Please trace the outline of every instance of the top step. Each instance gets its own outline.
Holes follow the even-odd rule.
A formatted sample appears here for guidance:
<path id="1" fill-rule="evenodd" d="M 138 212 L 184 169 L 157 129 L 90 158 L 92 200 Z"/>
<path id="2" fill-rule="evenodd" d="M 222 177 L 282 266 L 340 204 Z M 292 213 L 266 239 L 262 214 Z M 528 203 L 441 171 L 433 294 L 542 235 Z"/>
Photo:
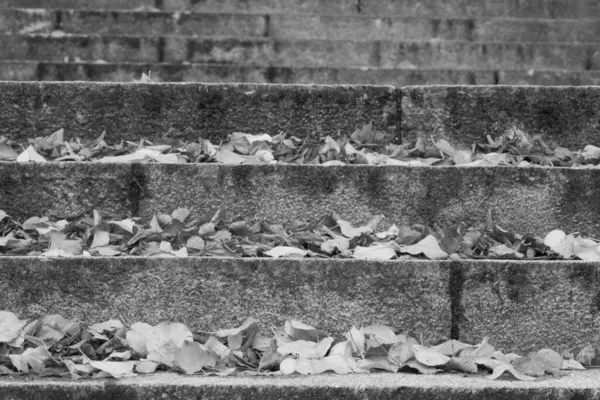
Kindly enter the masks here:
<path id="1" fill-rule="evenodd" d="M 452 0 L 445 1 L 431 0 L 291 0 L 284 1 L 274 0 L 258 0 L 254 1 L 240 0 L 95 0 L 91 2 L 83 2 L 79 0 L 9 0 L 10 5 L 18 7 L 62 8 L 111 9 L 133 9 L 141 7 L 150 7 L 170 11 L 181 11 L 185 10 L 208 13 L 233 12 L 259 14 L 295 14 L 397 16 L 492 17 L 537 18 L 591 18 L 600 16 L 600 4 L 594 0 Z"/>

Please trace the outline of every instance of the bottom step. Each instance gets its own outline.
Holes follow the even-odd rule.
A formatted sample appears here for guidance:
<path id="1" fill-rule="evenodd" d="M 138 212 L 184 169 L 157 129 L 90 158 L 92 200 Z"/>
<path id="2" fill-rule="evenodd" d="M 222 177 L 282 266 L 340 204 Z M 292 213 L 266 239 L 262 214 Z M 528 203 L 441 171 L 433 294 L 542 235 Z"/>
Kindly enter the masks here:
<path id="1" fill-rule="evenodd" d="M 446 69 L 419 70 L 411 69 L 315 68 L 266 67 L 234 65 L 202 64 L 173 64 L 70 62 L 0 61 L 0 80 L 31 81 L 101 81 L 130 82 L 141 77 L 142 73 L 152 72 L 151 77 L 154 81 L 223 83 L 227 82 L 325 84 L 368 84 L 402 86 L 430 84 L 444 84 L 455 85 L 459 84 L 476 85 L 506 84 L 517 85 L 600 85 L 600 71 L 563 71 L 557 70 L 543 71 L 507 70 L 503 71 L 487 70 L 460 70 Z"/>
<path id="2" fill-rule="evenodd" d="M 558 400 L 567 399 L 589 400 L 600 398 L 600 372 L 596 370 L 572 371 L 568 376 L 557 378 L 549 376 L 528 382 L 502 380 L 492 381 L 480 376 L 446 375 L 424 375 L 381 373 L 345 375 L 330 374 L 307 376 L 249 377 L 217 377 L 187 376 L 168 373 L 162 373 L 139 377 L 114 380 L 98 380 L 72 381 L 57 379 L 41 379 L 33 381 L 20 381 L 0 378 L 0 400 L 51 399 L 71 400 L 138 399 L 218 399 L 228 400 L 257 399 L 265 400 L 288 399 L 336 400 L 371 399 L 406 399 L 486 400 L 503 399 L 519 400 L 532 399 Z"/>

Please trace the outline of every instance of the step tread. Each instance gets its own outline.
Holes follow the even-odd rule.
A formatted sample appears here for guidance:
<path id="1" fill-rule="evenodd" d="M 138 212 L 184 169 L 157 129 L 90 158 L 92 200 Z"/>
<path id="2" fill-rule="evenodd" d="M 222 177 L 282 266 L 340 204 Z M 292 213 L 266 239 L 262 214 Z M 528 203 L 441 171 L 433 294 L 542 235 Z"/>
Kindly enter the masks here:
<path id="1" fill-rule="evenodd" d="M 517 382 L 509 380 L 499 380 L 491 381 L 483 377 L 441 374 L 429 375 L 380 373 L 344 375 L 324 374 L 309 376 L 269 377 L 233 377 L 189 376 L 171 373 L 161 373 L 114 380 L 82 380 L 75 382 L 48 378 L 30 381 L 14 381 L 0 378 L 0 389 L 11 394 L 13 400 L 28 400 L 33 394 L 43 398 L 57 398 L 73 400 L 102 399 L 109 393 L 114 399 L 145 398 L 181 399 L 210 398 L 215 400 L 237 398 L 244 392 L 244 398 L 259 398 L 267 400 L 277 400 L 283 398 L 309 398 L 317 400 L 355 400 L 369 398 L 393 398 L 400 396 L 407 399 L 428 398 L 442 398 L 452 400 L 470 400 L 510 398 L 516 400 L 527 400 L 533 396 L 550 400 L 562 400 L 572 398 L 587 400 L 596 399 L 600 388 L 600 372 L 596 370 L 574 371 L 562 378 L 547 378 L 526 382 Z"/>
<path id="2" fill-rule="evenodd" d="M 269 38 L 243 39 L 235 38 L 201 38 L 170 36 L 160 38 L 147 36 L 124 36 L 104 37 L 88 35 L 77 35 L 58 37 L 46 35 L 0 35 L 4 50 L 0 57 L 8 59 L 54 59 L 58 62 L 66 57 L 73 59 L 115 61 L 178 62 L 246 64 L 267 67 L 273 65 L 296 67 L 348 67 L 418 68 L 422 67 L 480 69 L 492 68 L 505 69 L 561 69 L 583 71 L 600 69 L 600 55 L 592 44 L 566 44 L 497 42 L 439 41 L 404 42 L 384 41 L 360 42 L 344 40 L 276 40 Z"/>

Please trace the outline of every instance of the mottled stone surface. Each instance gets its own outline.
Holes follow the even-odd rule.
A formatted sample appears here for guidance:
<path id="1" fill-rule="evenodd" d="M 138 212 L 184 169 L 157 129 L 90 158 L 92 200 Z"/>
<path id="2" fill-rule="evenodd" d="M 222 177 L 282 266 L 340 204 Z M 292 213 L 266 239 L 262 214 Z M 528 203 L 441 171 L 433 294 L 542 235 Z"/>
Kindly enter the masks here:
<path id="1" fill-rule="evenodd" d="M 75 9 L 79 8 L 110 9 L 134 9 L 140 7 L 152 7 L 156 5 L 156 0 L 95 0 L 92 2 L 88 2 L 82 3 L 81 0 L 9 0 L 6 2 L 10 5 L 18 7 L 45 8 L 71 8 Z"/>
<path id="2" fill-rule="evenodd" d="M 489 262 L 465 262 L 460 271 L 464 284 L 462 292 L 462 304 L 464 313 L 460 320 L 460 339 L 469 342 L 478 342 L 485 336 L 490 337 L 490 343 L 507 351 L 517 351 L 524 352 L 549 347 L 560 351 L 579 345 L 590 343 L 596 346 L 600 340 L 600 265 L 581 261 L 527 262 L 504 261 Z M 454 269 L 455 275 L 460 270 Z"/>
<path id="3" fill-rule="evenodd" d="M 283 2 L 276 0 L 261 1 L 229 0 L 163 0 L 163 9 L 179 11 L 186 10 L 201 12 L 243 12 L 263 14 L 268 13 L 344 15 L 366 15 L 387 17 L 394 16 L 407 16 L 412 15 L 434 17 L 503 17 L 526 18 L 591 18 L 600 16 L 600 9 L 597 2 L 593 0 L 551 1 L 544 0 L 538 1 L 519 0 L 513 1 L 483 0 L 479 1 L 467 0 L 448 0 L 444 1 L 432 0 L 361 0 L 359 4 L 354 0 L 296 0 Z M 31 2 L 41 0 L 27 0 Z"/>
<path id="4" fill-rule="evenodd" d="M 323 68 L 269 67 L 194 63 L 190 64 L 166 63 L 161 64 L 116 62 L 101 64 L 90 62 L 69 62 L 0 60 L 0 80 L 29 81 L 33 80 L 52 81 L 68 81 L 81 80 L 123 82 L 130 82 L 141 77 L 142 73 L 150 72 L 153 80 L 157 82 L 196 82 L 219 83 L 244 82 L 261 83 L 298 84 L 371 84 L 401 86 L 430 84 L 439 85 L 491 85 L 497 82 L 507 85 L 542 85 L 567 86 L 596 85 L 600 84 L 600 71 L 534 71 L 530 72 L 521 70 L 461 70 L 439 69 L 417 70 L 411 69 L 347 68 Z"/>
<path id="5" fill-rule="evenodd" d="M 28 381 L 0 378 L 0 400 L 22 400 L 34 398 L 54 400 L 103 400 L 108 398 L 116 400 L 143 400 L 152 398 L 186 400 L 206 399 L 225 400 L 235 399 L 240 400 L 260 399 L 271 400 L 287 399 L 294 400 L 306 399 L 323 400 L 405 399 L 418 400 L 443 399 L 454 400 L 497 400 L 510 398 L 516 400 L 546 399 L 551 400 L 594 400 L 600 398 L 600 373 L 596 370 L 583 371 L 573 371 L 567 376 L 556 378 L 551 377 L 525 382 L 504 379 L 491 381 L 482 376 L 467 376 L 460 374 L 425 375 L 402 373 L 382 373 L 342 375 L 326 374 L 308 376 L 262 377 L 238 377 L 188 376 L 170 373 L 160 373 L 132 378 L 70 381 L 66 379 L 46 378 Z"/>
<path id="6" fill-rule="evenodd" d="M 162 258 L 95 258 L 53 259 L 2 257 L 0 263 L 0 310 L 11 310 L 23 317 L 34 317 L 48 313 L 58 313 L 66 317 L 98 322 L 121 316 L 132 322 L 139 321 L 154 323 L 164 320 L 183 322 L 193 329 L 211 331 L 238 326 L 248 316 L 256 317 L 264 323 L 263 327 L 281 326 L 287 317 L 315 325 L 338 337 L 355 325 L 362 326 L 377 323 L 390 325 L 400 331 L 408 330 L 430 342 L 450 336 L 450 303 L 448 295 L 449 269 L 446 265 L 423 262 L 378 262 L 357 260 L 245 259 L 188 257 L 184 259 Z"/>
<path id="7" fill-rule="evenodd" d="M 128 61 L 133 62 L 159 62 L 159 38 L 155 37 L 115 36 L 117 37 L 88 35 L 71 35 L 55 37 L 43 34 L 44 35 L 0 35 L 0 45 L 3 49 L 0 58 L 4 60 L 42 60 L 59 62 L 81 60 L 87 60 L 93 62 L 100 60 L 108 62 Z"/>
<path id="8" fill-rule="evenodd" d="M 261 133 L 277 134 L 281 131 L 301 137 L 311 134 L 325 135 L 350 134 L 358 127 L 372 120 L 375 128 L 396 135 L 397 115 L 397 91 L 387 86 L 346 86 L 229 84 L 225 85 L 198 84 L 74 83 L 49 83 L 5 82 L 0 84 L 0 113 L 3 122 L 0 126 L 0 134 L 23 142 L 29 137 L 47 134 L 64 127 L 66 138 L 80 137 L 97 138 L 105 128 L 109 142 L 117 142 L 122 139 L 132 140 L 166 133 L 171 127 L 183 130 L 190 128 L 218 143 L 232 132 Z"/>
<path id="9" fill-rule="evenodd" d="M 582 43 L 543 43 L 491 42 L 453 41 L 404 42 L 382 41 L 377 48 L 379 56 L 377 67 L 388 68 L 439 69 L 443 68 L 491 70 L 513 69 L 531 70 L 594 70 L 598 69 L 598 55 L 595 55 L 595 45 Z"/>
<path id="10" fill-rule="evenodd" d="M 39 164 L 35 163 L 0 163 L 0 208 L 14 218 L 22 219 L 34 216 L 49 216 L 57 218 L 74 218 L 82 214 L 90 215 L 95 208 L 106 216 L 123 217 L 131 214 L 133 204 L 137 204 L 137 200 L 130 191 L 131 183 L 131 166 L 126 164 L 114 165 L 83 163 L 74 164 L 60 163 Z"/>
<path id="11" fill-rule="evenodd" d="M 388 224 L 436 223 L 445 226 L 462 221 L 474 226 L 483 225 L 486 220 L 487 211 L 492 208 L 495 224 L 517 232 L 544 235 L 554 229 L 585 232 L 593 236 L 600 236 L 600 170 L 579 170 L 560 168 L 462 167 L 402 167 L 344 166 L 334 167 L 308 166 L 155 165 L 147 164 L 135 166 L 135 173 L 143 187 L 139 207 L 139 214 L 150 217 L 155 212 L 169 213 L 177 207 L 187 206 L 194 212 L 220 207 L 228 218 L 260 219 L 280 222 L 318 218 L 330 211 L 334 211 L 355 224 L 364 223 L 374 214 L 385 214 Z"/>
<path id="12" fill-rule="evenodd" d="M 440 87 L 422 87 L 402 88 L 402 134 L 404 140 L 414 140 L 417 136 L 445 138 L 454 143 L 461 143 L 468 147 L 475 143 L 487 143 L 486 134 L 496 138 L 513 128 L 518 128 L 531 135 L 543 134 L 544 140 L 574 149 L 580 149 L 587 144 L 600 145 L 600 92 L 593 87 L 528 87 L 520 86 Z"/>

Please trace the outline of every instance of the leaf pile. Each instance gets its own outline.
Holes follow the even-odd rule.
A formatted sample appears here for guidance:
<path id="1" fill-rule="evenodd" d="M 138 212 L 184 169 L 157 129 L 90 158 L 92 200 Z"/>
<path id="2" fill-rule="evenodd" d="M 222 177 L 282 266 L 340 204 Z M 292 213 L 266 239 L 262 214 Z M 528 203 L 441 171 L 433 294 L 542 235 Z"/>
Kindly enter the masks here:
<path id="1" fill-rule="evenodd" d="M 191 219 L 188 208 L 178 208 L 170 214 L 155 215 L 149 220 L 138 217 L 121 220 L 104 221 L 99 211 L 94 211 L 92 216 L 70 220 L 52 220 L 47 217 L 31 217 L 20 224 L 0 209 L 0 254 L 14 256 L 20 255 L 53 257 L 137 255 L 155 257 L 215 256 L 220 257 L 289 257 L 348 258 L 377 260 L 444 259 L 579 259 L 590 261 L 600 261 L 600 243 L 590 238 L 557 230 L 551 232 L 544 238 L 510 232 L 492 223 L 490 216 L 485 227 L 472 227 L 468 229 L 464 223 L 433 229 L 424 225 L 392 225 L 386 230 L 376 230 L 385 216 L 376 214 L 363 226 L 355 226 L 334 213 L 310 222 L 299 221 L 286 224 L 275 224 L 264 221 L 254 222 L 239 220 L 228 222 L 223 219 L 220 210 L 209 210 Z"/>
<path id="2" fill-rule="evenodd" d="M 398 334 L 390 327 L 383 325 L 372 325 L 359 329 L 352 327 L 346 334 L 346 340 L 337 342 L 324 331 L 294 320 L 286 320 L 283 327 L 272 328 L 273 337 L 267 337 L 260 333 L 259 320 L 248 317 L 240 327 L 212 332 L 192 332 L 184 324 L 163 322 L 154 326 L 140 322 L 128 325 L 116 319 L 90 325 L 58 315 L 48 315 L 33 321 L 21 320 L 12 312 L 0 311 L 0 375 L 29 374 L 39 376 L 58 376 L 75 380 L 94 378 L 121 378 L 167 370 L 190 374 L 227 376 L 232 375 L 261 375 L 317 374 L 331 371 L 339 374 L 364 373 L 381 370 L 395 372 L 414 372 L 429 374 L 446 371 L 482 375 L 489 379 L 495 379 L 506 373 L 519 380 L 532 380 L 547 373 L 557 376 L 564 374 L 561 370 L 584 369 L 582 363 L 589 365 L 595 357 L 595 350 L 588 345 L 581 348 L 575 357 L 569 350 L 560 354 L 550 349 L 543 349 L 523 357 L 513 353 L 505 354 L 491 346 L 486 338 L 476 346 L 453 340 L 429 347 L 406 334 Z"/>
<path id="3" fill-rule="evenodd" d="M 27 147 L 0 136 L 0 161 L 34 162 L 59 161 L 86 161 L 120 163 L 156 162 L 161 163 L 206 163 L 213 162 L 227 164 L 305 164 L 340 165 L 351 164 L 416 166 L 423 165 L 493 166 L 502 165 L 527 166 L 533 165 L 592 168 L 600 164 L 600 147 L 589 145 L 577 152 L 558 146 L 551 147 L 538 136 L 531 137 L 520 129 L 512 128 L 496 140 L 488 136 L 488 143 L 474 145 L 471 149 L 457 149 L 444 139 L 429 144 L 421 137 L 414 144 L 392 145 L 390 135 L 384 132 L 376 131 L 370 122 L 348 136 L 343 135 L 337 139 L 310 135 L 302 139 L 282 133 L 275 136 L 233 132 L 226 143 L 215 145 L 192 129 L 182 131 L 171 129 L 163 135 L 156 135 L 152 140 L 142 139 L 138 142 L 124 141 L 114 144 L 108 144 L 105 131 L 95 140 L 65 140 L 63 128 L 49 136 L 29 139 Z"/>

